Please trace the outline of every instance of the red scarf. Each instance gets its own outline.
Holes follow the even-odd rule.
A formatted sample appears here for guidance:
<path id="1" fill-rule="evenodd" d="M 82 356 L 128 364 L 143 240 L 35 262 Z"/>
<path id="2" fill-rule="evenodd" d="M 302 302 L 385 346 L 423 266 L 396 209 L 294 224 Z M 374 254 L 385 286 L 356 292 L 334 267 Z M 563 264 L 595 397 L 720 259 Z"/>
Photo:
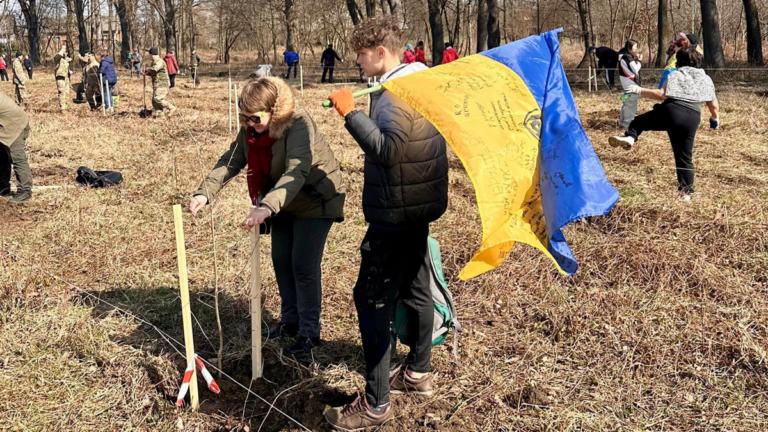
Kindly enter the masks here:
<path id="1" fill-rule="evenodd" d="M 247 181 L 250 195 L 253 205 L 259 205 L 259 197 L 264 195 L 268 189 L 270 181 L 269 175 L 271 166 L 272 156 L 272 146 L 275 140 L 269 136 L 268 132 L 261 134 L 257 134 L 253 128 L 246 127 L 246 137 L 249 147 L 248 160 Z"/>

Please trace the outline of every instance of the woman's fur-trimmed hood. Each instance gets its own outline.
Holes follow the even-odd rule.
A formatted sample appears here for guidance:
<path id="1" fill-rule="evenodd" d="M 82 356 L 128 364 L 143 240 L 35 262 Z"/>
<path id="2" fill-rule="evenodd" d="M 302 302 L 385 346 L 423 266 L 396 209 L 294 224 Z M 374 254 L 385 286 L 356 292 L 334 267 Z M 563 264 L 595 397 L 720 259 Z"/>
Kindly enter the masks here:
<path id="1" fill-rule="evenodd" d="M 274 107 L 272 110 L 272 117 L 269 126 L 269 133 L 270 137 L 276 140 L 283 138 L 292 125 L 294 120 L 295 106 L 295 99 L 293 95 L 292 90 L 288 84 L 280 78 L 272 77 L 264 77 L 263 79 L 272 81 L 278 87 L 278 96 Z"/>

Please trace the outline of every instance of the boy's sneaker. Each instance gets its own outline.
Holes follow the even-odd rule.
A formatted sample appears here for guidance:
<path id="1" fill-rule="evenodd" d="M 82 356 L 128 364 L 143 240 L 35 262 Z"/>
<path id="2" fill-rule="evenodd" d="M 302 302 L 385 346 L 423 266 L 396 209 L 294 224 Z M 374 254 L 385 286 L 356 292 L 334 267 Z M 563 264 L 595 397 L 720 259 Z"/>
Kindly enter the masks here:
<path id="1" fill-rule="evenodd" d="M 432 396 L 434 392 L 432 375 L 431 373 L 427 373 L 420 378 L 413 378 L 406 367 L 403 367 L 394 373 L 390 380 L 390 393 L 395 394 L 404 394 L 406 393 L 424 396 Z"/>
<path id="2" fill-rule="evenodd" d="M 635 143 L 635 139 L 631 137 L 625 136 L 614 136 L 609 138 L 609 144 L 613 147 L 621 147 L 626 150 L 631 150 Z"/>
<path id="3" fill-rule="evenodd" d="M 692 195 L 689 194 L 685 192 L 681 191 L 679 197 L 680 200 L 684 202 L 690 202 L 692 199 Z"/>
<path id="4" fill-rule="evenodd" d="M 375 410 L 371 408 L 364 396 L 359 395 L 354 401 L 347 405 L 327 410 L 324 415 L 326 419 L 334 429 L 347 432 L 352 431 L 360 431 L 373 426 L 380 426 L 393 417 L 392 409 L 390 404 Z M 380 410 L 382 412 L 375 412 Z"/>

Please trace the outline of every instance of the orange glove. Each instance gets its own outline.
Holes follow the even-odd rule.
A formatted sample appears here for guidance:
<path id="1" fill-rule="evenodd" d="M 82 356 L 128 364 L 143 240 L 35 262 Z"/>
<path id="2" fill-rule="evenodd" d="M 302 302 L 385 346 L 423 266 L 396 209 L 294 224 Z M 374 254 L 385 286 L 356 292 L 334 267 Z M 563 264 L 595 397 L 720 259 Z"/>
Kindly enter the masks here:
<path id="1" fill-rule="evenodd" d="M 329 99 L 333 104 L 340 116 L 345 117 L 354 110 L 355 103 L 353 93 L 348 89 L 342 89 L 335 92 L 329 96 Z"/>

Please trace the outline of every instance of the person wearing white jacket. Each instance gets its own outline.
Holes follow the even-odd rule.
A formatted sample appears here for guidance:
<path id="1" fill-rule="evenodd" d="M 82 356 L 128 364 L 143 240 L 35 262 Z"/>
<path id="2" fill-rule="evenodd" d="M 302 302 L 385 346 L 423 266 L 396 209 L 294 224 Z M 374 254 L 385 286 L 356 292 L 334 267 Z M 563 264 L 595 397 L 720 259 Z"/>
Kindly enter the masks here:
<path id="1" fill-rule="evenodd" d="M 623 128 L 627 128 L 636 115 L 639 96 L 628 91 L 631 86 L 636 85 L 641 85 L 640 74 L 642 56 L 639 52 L 638 43 L 634 40 L 629 39 L 626 43 L 624 48 L 619 51 L 619 63 L 618 67 L 619 71 L 620 79 L 624 92 L 621 98 L 623 103 L 620 115 L 619 126 Z"/>

